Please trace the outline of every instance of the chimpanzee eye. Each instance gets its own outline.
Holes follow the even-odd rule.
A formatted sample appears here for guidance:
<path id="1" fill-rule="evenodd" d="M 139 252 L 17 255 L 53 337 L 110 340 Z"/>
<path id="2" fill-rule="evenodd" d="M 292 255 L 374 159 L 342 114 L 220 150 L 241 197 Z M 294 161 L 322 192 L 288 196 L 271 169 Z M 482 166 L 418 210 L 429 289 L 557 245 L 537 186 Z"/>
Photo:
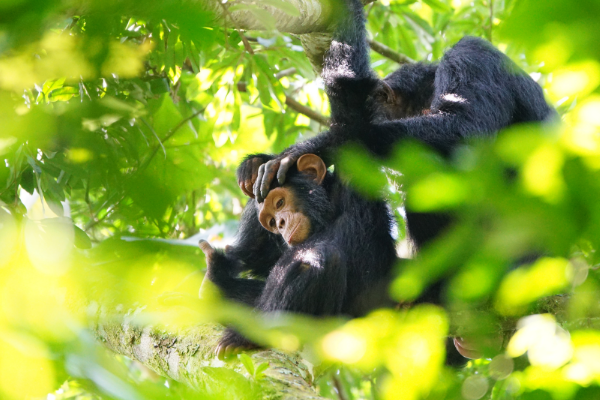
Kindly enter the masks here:
<path id="1" fill-rule="evenodd" d="M 282 208 L 284 204 L 284 200 L 283 198 L 281 199 L 277 202 L 276 207 L 278 209 Z"/>
<path id="2" fill-rule="evenodd" d="M 275 220 L 273 217 L 269 222 L 269 226 L 272 228 L 276 227 L 275 226 Z"/>

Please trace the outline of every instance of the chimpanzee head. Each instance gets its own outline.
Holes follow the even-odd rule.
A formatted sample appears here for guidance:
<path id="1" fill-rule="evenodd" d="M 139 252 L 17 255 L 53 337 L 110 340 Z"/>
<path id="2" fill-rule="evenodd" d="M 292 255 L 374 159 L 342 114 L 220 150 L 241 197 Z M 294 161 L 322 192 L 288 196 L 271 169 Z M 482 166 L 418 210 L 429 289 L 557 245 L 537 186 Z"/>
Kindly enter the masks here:
<path id="1" fill-rule="evenodd" d="M 378 82 L 367 101 L 367 105 L 372 113 L 372 122 L 377 123 L 420 115 L 429 111 L 433 97 L 435 76 L 437 69 L 437 65 L 418 63 L 405 65 Z"/>
<path id="2" fill-rule="evenodd" d="M 326 166 L 321 158 L 313 154 L 306 154 L 299 158 L 296 165 L 298 167 L 289 174 L 284 185 L 271 189 L 264 201 L 258 205 L 259 221 L 264 228 L 276 234 L 280 234 L 291 247 L 302 243 L 313 234 L 320 231 L 330 223 L 334 216 L 334 208 L 324 184 L 328 174 Z"/>

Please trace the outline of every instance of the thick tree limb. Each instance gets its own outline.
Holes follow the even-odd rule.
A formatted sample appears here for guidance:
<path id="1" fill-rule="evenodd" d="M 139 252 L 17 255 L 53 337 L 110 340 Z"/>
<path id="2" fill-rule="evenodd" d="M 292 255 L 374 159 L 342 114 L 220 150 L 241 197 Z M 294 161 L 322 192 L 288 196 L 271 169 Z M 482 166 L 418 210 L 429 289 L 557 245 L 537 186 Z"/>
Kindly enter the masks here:
<path id="1" fill-rule="evenodd" d="M 247 30 L 263 30 L 274 28 L 280 31 L 295 34 L 302 34 L 316 32 L 324 32 L 328 31 L 333 13 L 333 6 L 329 0 L 284 0 L 284 2 L 298 11 L 297 13 L 291 12 L 284 9 L 253 0 L 239 0 L 221 5 L 219 0 L 200 0 L 202 7 L 215 13 L 218 18 L 229 17 L 236 28 Z"/>
<path id="2" fill-rule="evenodd" d="M 241 385 L 231 385 L 231 388 L 238 387 L 259 391 L 261 399 L 320 399 L 312 385 L 312 366 L 296 354 L 288 354 L 274 350 L 260 350 L 249 354 L 256 366 L 266 362 L 269 366 L 261 379 L 253 378 L 237 358 L 226 362 L 217 359 L 213 354 L 224 327 L 214 324 L 206 324 L 170 332 L 151 326 L 139 326 L 135 321 L 141 312 L 141 309 L 124 314 L 113 312 L 110 319 L 101 318 L 94 329 L 99 339 L 112 351 L 138 361 L 158 374 L 183 383 L 204 393 L 215 394 L 222 387 L 224 382 L 214 382 L 219 377 L 227 380 L 229 384 L 244 381 Z"/>
<path id="3" fill-rule="evenodd" d="M 263 30 L 274 28 L 280 31 L 295 34 L 303 34 L 319 32 L 329 32 L 332 20 L 336 17 L 335 8 L 340 6 L 336 1 L 328 0 L 282 0 L 282 3 L 286 3 L 286 7 L 278 7 L 254 0 L 242 0 L 230 1 L 221 3 L 221 0 L 196 0 L 203 8 L 214 12 L 217 18 L 230 18 L 235 27 L 246 30 Z M 363 4 L 368 4 L 375 0 L 363 0 Z M 298 12 L 293 12 L 294 8 Z"/>
<path id="4" fill-rule="evenodd" d="M 283 32 L 289 33 L 299 38 L 305 50 L 307 56 L 317 74 L 321 72 L 324 55 L 331 45 L 331 30 L 332 22 L 336 15 L 335 7 L 340 5 L 331 0 L 281 0 L 299 12 L 297 14 L 284 9 L 252 0 L 238 0 L 231 2 L 222 3 L 218 0 L 197 0 L 203 8 L 214 12 L 217 18 L 229 21 L 236 29 L 249 30 L 268 30 L 273 28 Z M 411 60 L 381 44 L 375 48 L 372 44 L 373 50 L 400 63 L 412 62 Z M 371 3 L 375 0 L 362 0 L 363 4 Z"/>

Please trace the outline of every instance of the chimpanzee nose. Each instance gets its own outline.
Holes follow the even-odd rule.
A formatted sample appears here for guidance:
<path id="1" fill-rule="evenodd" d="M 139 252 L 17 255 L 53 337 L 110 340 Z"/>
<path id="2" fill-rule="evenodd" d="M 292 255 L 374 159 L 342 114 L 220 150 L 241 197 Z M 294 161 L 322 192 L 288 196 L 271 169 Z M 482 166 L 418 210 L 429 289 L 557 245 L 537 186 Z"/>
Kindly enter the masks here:
<path id="1" fill-rule="evenodd" d="M 285 226 L 285 220 L 284 218 L 280 218 L 278 221 L 278 229 L 283 229 Z"/>

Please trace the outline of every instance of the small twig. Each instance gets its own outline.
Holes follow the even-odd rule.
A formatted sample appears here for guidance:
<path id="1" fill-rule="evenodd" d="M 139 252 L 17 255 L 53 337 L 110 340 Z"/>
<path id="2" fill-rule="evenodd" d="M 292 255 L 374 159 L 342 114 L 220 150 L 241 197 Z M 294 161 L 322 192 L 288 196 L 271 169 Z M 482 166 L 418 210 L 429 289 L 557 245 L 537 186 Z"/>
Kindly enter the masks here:
<path id="1" fill-rule="evenodd" d="M 244 34 L 239 28 L 235 27 L 235 23 L 234 20 L 229 12 L 227 8 L 220 0 L 216 0 L 223 10 L 225 15 L 229 18 L 231 22 L 234 26 L 234 29 L 237 31 L 241 38 L 244 45 L 244 47 L 249 54 L 254 55 L 254 51 L 251 46 L 248 39 Z"/>
<path id="2" fill-rule="evenodd" d="M 285 103 L 286 105 L 295 111 L 306 116 L 311 119 L 323 125 L 328 126 L 330 122 L 328 118 L 322 115 L 308 107 L 298 102 L 290 97 L 286 96 Z"/>
<path id="3" fill-rule="evenodd" d="M 160 146 L 155 146 L 150 155 L 140 166 L 137 171 L 138 173 L 146 169 L 158 151 L 161 146 L 165 152 L 166 157 L 166 150 L 163 143 L 170 139 L 183 125 L 199 115 L 206 109 L 202 107 L 202 109 L 183 119 L 173 128 L 165 136 L 162 140 L 157 136 Z M 90 221 L 85 227 L 84 230 L 86 231 L 98 224 L 107 218 L 112 212 L 108 212 L 101 218 L 99 218 L 94 221 Z M 120 203 L 126 197 L 123 195 L 112 205 L 113 211 Z M 149 126 L 152 131 L 156 134 L 153 129 Z M 145 121 L 144 121 L 147 125 L 149 124 Z"/>
<path id="4" fill-rule="evenodd" d="M 370 46 L 372 50 L 381 55 L 387 58 L 400 64 L 405 64 L 414 63 L 415 61 L 406 56 L 395 51 L 390 48 L 382 43 L 369 39 L 368 41 Z"/>
<path id="5" fill-rule="evenodd" d="M 160 146 L 164 148 L 163 143 L 169 140 L 183 125 L 203 112 L 204 112 L 205 108 L 202 109 L 194 113 L 190 116 L 185 118 L 179 122 L 176 126 L 169 131 L 162 140 L 159 139 Z M 155 146 L 148 159 L 141 165 L 139 170 L 144 170 L 148 166 L 150 162 L 156 154 L 158 150 L 159 146 Z M 166 149 L 165 154 L 166 156 Z"/>
<path id="6" fill-rule="evenodd" d="M 297 112 L 306 116 L 322 125 L 328 126 L 330 122 L 328 118 L 315 111 L 308 107 L 298 102 L 291 97 L 286 95 L 285 103 L 288 107 Z M 237 90 L 240 92 L 247 92 L 247 86 L 246 82 L 241 81 L 237 83 Z M 291 68 L 288 70 L 281 71 L 281 73 L 288 71 L 296 68 Z"/>
<path id="7" fill-rule="evenodd" d="M 167 155 L 166 150 L 160 138 L 156 132 L 151 125 L 147 122 L 145 118 L 140 118 L 144 124 L 148 127 L 158 142 L 163 151 L 165 159 L 166 159 Z"/>
<path id="8" fill-rule="evenodd" d="M 279 80 L 280 79 L 284 77 L 289 76 L 295 74 L 297 70 L 295 69 L 297 68 L 293 67 L 281 71 L 276 74 L 275 73 L 275 78 Z"/>
<path id="9" fill-rule="evenodd" d="M 365 14 L 365 18 L 366 16 L 367 20 L 375 4 L 374 2 L 369 5 L 367 10 Z"/>
<path id="10" fill-rule="evenodd" d="M 337 392 L 338 396 L 340 400 L 346 400 L 346 396 L 345 396 L 343 388 L 340 381 L 338 377 L 334 374 L 332 377 L 333 382 Z"/>

